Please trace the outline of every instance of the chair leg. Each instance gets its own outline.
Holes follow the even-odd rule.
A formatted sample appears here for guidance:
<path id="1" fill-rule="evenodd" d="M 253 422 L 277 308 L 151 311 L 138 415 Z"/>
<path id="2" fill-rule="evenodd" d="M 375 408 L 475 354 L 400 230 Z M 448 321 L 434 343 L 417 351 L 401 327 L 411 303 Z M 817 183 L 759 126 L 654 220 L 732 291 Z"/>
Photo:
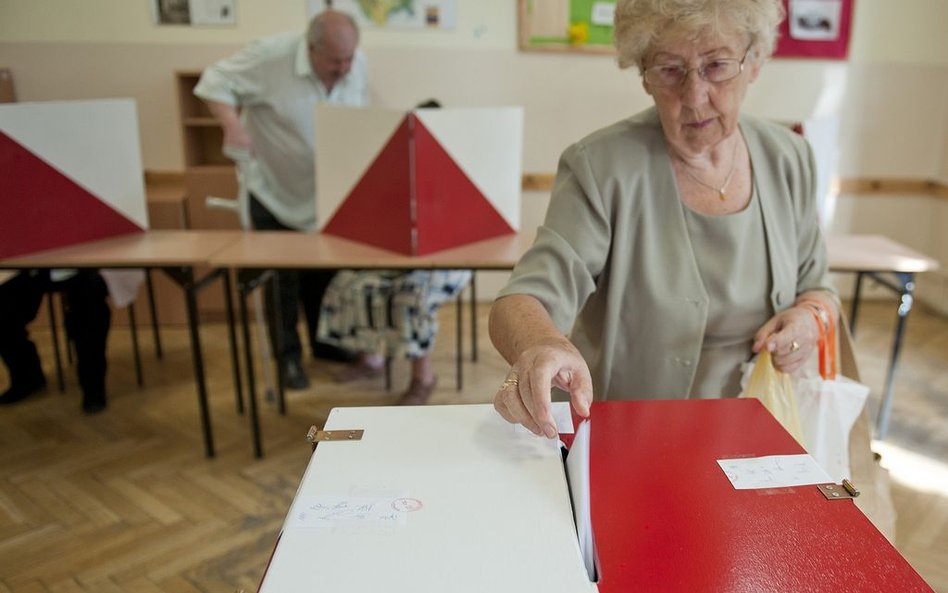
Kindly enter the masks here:
<path id="1" fill-rule="evenodd" d="M 457 293 L 456 310 L 456 388 L 459 393 L 463 388 L 463 325 L 462 321 L 463 315 L 463 291 Z"/>
<path id="2" fill-rule="evenodd" d="M 471 358 L 472 362 L 478 362 L 478 336 L 477 311 L 476 270 L 471 270 L 470 292 L 471 320 L 471 349 L 472 347 Z"/>
<path id="3" fill-rule="evenodd" d="M 63 367 L 60 347 L 59 332 L 53 299 L 54 299 L 53 293 L 46 293 L 48 314 L 56 369 L 57 382 L 60 392 L 64 392 L 65 390 Z"/>
<path id="4" fill-rule="evenodd" d="M 64 331 L 65 341 L 66 360 L 68 364 L 72 365 L 74 362 L 72 341 L 64 321 L 65 332 Z M 65 321 L 66 317 L 65 303 L 62 298 L 60 298 L 60 308 L 61 318 Z"/>

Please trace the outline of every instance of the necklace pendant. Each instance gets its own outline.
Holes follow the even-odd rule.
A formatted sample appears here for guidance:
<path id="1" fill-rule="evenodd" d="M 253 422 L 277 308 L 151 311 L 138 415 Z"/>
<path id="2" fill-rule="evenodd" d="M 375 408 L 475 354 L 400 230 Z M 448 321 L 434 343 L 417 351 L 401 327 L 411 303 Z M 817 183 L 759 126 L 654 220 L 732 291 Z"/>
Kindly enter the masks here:
<path id="1" fill-rule="evenodd" d="M 723 189 L 717 191 L 719 191 L 719 197 L 722 202 L 725 201 L 727 201 L 727 196 L 724 191 Z"/>

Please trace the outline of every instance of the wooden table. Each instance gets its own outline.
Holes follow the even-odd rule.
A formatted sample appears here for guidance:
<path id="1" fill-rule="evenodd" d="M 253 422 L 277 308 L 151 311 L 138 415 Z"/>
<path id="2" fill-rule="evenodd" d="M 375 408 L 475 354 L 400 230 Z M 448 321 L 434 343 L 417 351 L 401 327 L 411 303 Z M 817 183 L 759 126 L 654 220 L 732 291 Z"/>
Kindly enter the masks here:
<path id="1" fill-rule="evenodd" d="M 0 269 L 71 268 L 130 268 L 161 269 L 183 290 L 185 295 L 195 377 L 198 393 L 198 402 L 206 454 L 209 458 L 215 456 L 198 323 L 197 293 L 217 278 L 222 277 L 228 312 L 234 378 L 239 412 L 242 408 L 240 377 L 234 333 L 233 311 L 229 276 L 220 269 L 213 269 L 200 279 L 195 279 L 194 267 L 206 265 L 212 255 L 237 239 L 241 233 L 237 231 L 203 231 L 170 230 L 143 232 L 65 247 L 0 261 Z"/>
<path id="2" fill-rule="evenodd" d="M 826 237 L 830 269 L 835 272 L 856 273 L 856 280 L 850 317 L 850 329 L 855 335 L 857 315 L 863 278 L 867 276 L 896 293 L 899 297 L 895 335 L 876 426 L 877 438 L 884 439 L 887 434 L 893 395 L 892 390 L 907 317 L 913 305 L 913 294 L 915 287 L 915 274 L 935 270 L 940 266 L 936 260 L 881 235 L 838 235 Z"/>
<path id="3" fill-rule="evenodd" d="M 242 384 L 239 368 L 229 276 L 223 270 L 236 269 L 241 295 L 240 304 L 250 396 L 249 407 L 255 455 L 262 456 L 245 297 L 253 290 L 266 270 L 281 269 L 430 269 L 510 270 L 534 240 L 535 232 L 526 231 L 420 256 L 410 256 L 327 235 L 281 232 L 207 231 L 168 230 L 153 231 L 81 244 L 0 261 L 0 269 L 63 268 L 155 268 L 163 270 L 185 293 L 188 320 L 206 454 L 212 458 L 214 451 L 198 325 L 196 294 L 218 277 L 223 278 L 238 411 L 242 411 Z M 827 237 L 830 270 L 857 274 L 850 325 L 855 330 L 863 276 L 869 276 L 899 295 L 897 326 L 877 426 L 878 437 L 885 438 L 893 395 L 892 389 L 907 316 L 912 307 L 915 273 L 936 270 L 940 264 L 935 260 L 881 235 L 842 235 Z M 195 278 L 194 267 L 208 265 L 212 270 L 200 280 Z M 472 308 L 472 322 L 477 313 Z"/>
<path id="4" fill-rule="evenodd" d="M 531 231 L 508 235 L 437 252 L 429 255 L 409 256 L 328 235 L 271 231 L 245 232 L 230 244 L 213 255 L 209 264 L 215 268 L 232 268 L 236 270 L 238 288 L 241 296 L 239 305 L 248 383 L 250 420 L 255 456 L 262 457 L 262 449 L 256 399 L 254 368 L 245 297 L 264 282 L 266 271 L 277 269 L 394 269 L 402 270 L 429 269 L 511 270 L 521 256 L 532 243 L 535 233 Z M 458 322 L 458 383 L 461 383 L 461 322 L 459 313 Z M 278 372 L 278 405 L 281 413 L 285 412 L 282 378 Z M 472 305 L 472 325 L 476 322 L 476 310 Z M 473 352 L 477 350 L 475 334 L 472 332 Z"/>

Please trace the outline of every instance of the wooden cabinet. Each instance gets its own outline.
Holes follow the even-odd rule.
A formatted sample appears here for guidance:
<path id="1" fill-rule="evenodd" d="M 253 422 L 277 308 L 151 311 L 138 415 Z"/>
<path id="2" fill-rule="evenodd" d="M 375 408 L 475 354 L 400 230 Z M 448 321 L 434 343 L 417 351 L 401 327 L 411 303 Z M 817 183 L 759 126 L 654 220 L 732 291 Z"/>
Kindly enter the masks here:
<path id="1" fill-rule="evenodd" d="M 222 132 L 216 120 L 210 112 L 205 102 L 193 94 L 193 90 L 200 78 L 201 72 L 177 72 L 176 81 L 182 130 L 184 160 L 187 168 L 221 165 L 230 165 L 232 164 L 221 152 Z"/>
<path id="2" fill-rule="evenodd" d="M 16 97 L 12 73 L 8 68 L 0 68 L 0 103 L 8 103 L 16 101 Z"/>
<path id="3" fill-rule="evenodd" d="M 201 72 L 177 72 L 175 76 L 179 107 L 183 154 L 185 166 L 184 189 L 187 197 L 186 204 L 187 227 L 193 229 L 240 229 L 239 217 L 237 211 L 209 208 L 206 203 L 208 197 L 236 200 L 239 189 L 234 165 L 222 152 L 223 133 L 217 121 L 210 112 L 205 102 L 193 94 L 193 89 L 200 78 Z M 224 320 L 225 306 L 220 288 L 215 285 L 200 292 L 198 302 L 202 319 L 212 321 Z M 195 273 L 199 278 L 208 271 L 196 268 Z"/>
<path id="4" fill-rule="evenodd" d="M 185 164 L 185 186 L 188 197 L 188 207 L 189 227 L 196 229 L 240 229 L 238 216 L 233 212 L 206 208 L 206 199 L 210 196 L 228 199 L 237 199 L 238 188 L 234 165 L 222 152 L 222 130 L 204 102 L 193 94 L 193 89 L 200 77 L 200 72 L 177 72 L 176 80 L 179 105 L 183 155 Z"/>
<path id="5" fill-rule="evenodd" d="M 146 174 L 146 194 L 150 228 L 156 230 L 177 230 L 187 228 L 187 197 L 183 185 L 180 181 L 158 180 L 150 179 Z M 163 273 L 154 269 L 151 274 L 154 291 L 155 305 L 159 322 L 163 325 L 185 326 L 187 322 L 186 308 L 181 289 Z M 145 287 L 143 286 L 135 303 L 136 318 L 138 326 L 143 329 L 151 326 L 146 299 L 142 297 Z M 114 320 L 124 319 L 125 315 L 113 315 Z"/>

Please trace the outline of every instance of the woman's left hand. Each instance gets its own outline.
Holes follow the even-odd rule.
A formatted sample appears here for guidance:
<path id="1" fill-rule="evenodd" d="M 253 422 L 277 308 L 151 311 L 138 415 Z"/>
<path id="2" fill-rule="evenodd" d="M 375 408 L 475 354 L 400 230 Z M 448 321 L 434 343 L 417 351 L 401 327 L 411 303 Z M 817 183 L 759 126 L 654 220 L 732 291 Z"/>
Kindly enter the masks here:
<path id="1" fill-rule="evenodd" d="M 813 314 L 805 306 L 793 306 L 773 316 L 758 331 L 754 336 L 753 352 L 758 353 L 766 348 L 771 354 L 774 366 L 777 370 L 786 373 L 791 373 L 801 368 L 817 347 L 819 334 Z"/>

